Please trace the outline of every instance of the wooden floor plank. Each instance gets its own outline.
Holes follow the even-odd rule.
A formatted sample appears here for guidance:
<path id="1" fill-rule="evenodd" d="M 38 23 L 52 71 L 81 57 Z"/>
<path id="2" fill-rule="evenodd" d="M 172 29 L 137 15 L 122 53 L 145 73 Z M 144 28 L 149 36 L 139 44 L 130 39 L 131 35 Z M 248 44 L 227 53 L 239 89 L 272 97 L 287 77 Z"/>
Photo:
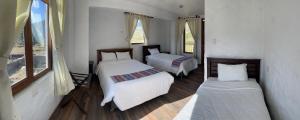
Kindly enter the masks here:
<path id="1" fill-rule="evenodd" d="M 169 93 L 153 99 L 135 107 L 125 111 L 116 110 L 112 112 L 109 111 L 109 104 L 101 108 L 100 103 L 103 98 L 103 94 L 100 87 L 97 77 L 94 77 L 92 85 L 89 91 L 92 96 L 86 96 L 83 98 L 75 98 L 78 99 L 82 99 L 82 104 L 84 104 L 88 114 L 86 115 L 81 112 L 73 102 L 69 104 L 63 108 L 59 105 L 54 112 L 50 118 L 50 120 L 137 120 L 141 119 L 146 120 L 169 120 L 173 119 L 184 106 L 195 92 L 200 85 L 203 81 L 204 72 L 203 71 L 203 65 L 196 70 L 190 73 L 188 77 L 184 77 L 182 80 L 178 77 L 175 78 L 175 82 L 171 87 Z"/>

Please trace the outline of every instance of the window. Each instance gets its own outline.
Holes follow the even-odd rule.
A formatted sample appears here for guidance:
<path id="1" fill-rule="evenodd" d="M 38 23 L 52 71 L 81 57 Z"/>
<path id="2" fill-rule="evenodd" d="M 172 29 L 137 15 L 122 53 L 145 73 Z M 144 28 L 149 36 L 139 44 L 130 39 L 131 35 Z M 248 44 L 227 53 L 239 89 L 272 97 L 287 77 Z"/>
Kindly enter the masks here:
<path id="1" fill-rule="evenodd" d="M 185 29 L 183 37 L 184 47 L 184 53 L 193 53 L 194 43 L 195 45 L 194 40 L 194 39 L 191 33 L 188 23 L 185 23 Z"/>
<path id="2" fill-rule="evenodd" d="M 9 57 L 7 69 L 12 86 L 13 92 L 14 94 L 18 92 L 23 89 L 35 80 L 39 79 L 41 77 L 47 73 L 51 70 L 51 63 L 52 57 L 51 46 L 51 42 L 48 35 L 48 4 L 42 0 L 33 0 L 32 3 L 30 15 L 28 21 L 16 42 L 16 43 Z"/>
<path id="3" fill-rule="evenodd" d="M 146 41 L 144 40 L 145 38 L 145 37 L 141 21 L 139 20 L 138 20 L 136 29 L 135 30 L 135 31 L 131 40 L 131 44 L 142 44 Z"/>

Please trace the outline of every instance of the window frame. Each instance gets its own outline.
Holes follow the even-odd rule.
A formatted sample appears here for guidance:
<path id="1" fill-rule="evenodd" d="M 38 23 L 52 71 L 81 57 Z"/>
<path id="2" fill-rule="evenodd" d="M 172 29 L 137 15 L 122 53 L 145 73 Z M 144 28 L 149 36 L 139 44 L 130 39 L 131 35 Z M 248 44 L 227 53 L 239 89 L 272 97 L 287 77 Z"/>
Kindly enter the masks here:
<path id="1" fill-rule="evenodd" d="M 187 45 L 185 45 L 186 41 L 185 43 L 186 39 L 185 40 L 186 32 L 186 26 L 187 22 L 185 22 L 185 25 L 183 33 L 183 53 L 188 54 L 193 54 L 193 52 L 186 52 L 185 46 Z M 194 45 L 196 44 L 195 42 Z"/>
<path id="2" fill-rule="evenodd" d="M 139 44 L 145 44 L 145 40 L 146 38 L 145 37 L 144 29 L 141 22 L 140 19 L 137 20 L 137 24 L 138 24 L 139 21 L 140 21 L 143 32 L 143 38 L 144 38 L 143 42 L 139 43 L 139 42 L 133 43 L 131 42 L 132 39 L 134 37 L 132 36 L 131 40 L 130 40 L 130 43 L 131 45 L 139 45 Z M 134 33 L 136 32 L 136 29 L 137 29 L 138 25 L 136 25 L 136 27 Z M 134 35 L 134 34 L 133 35 Z"/>
<path id="3" fill-rule="evenodd" d="M 24 44 L 25 52 L 26 74 L 26 78 L 23 79 L 16 83 L 11 86 L 13 95 L 15 95 L 26 88 L 27 87 L 37 80 L 44 76 L 52 70 L 53 59 L 52 52 L 52 41 L 49 30 L 49 5 L 47 0 L 40 0 L 43 2 L 46 4 L 47 4 L 47 13 L 48 34 L 47 32 L 48 39 L 47 43 L 48 43 L 47 55 L 48 59 L 48 67 L 42 71 L 35 75 L 34 76 L 33 63 L 33 51 L 32 38 L 31 19 L 31 13 L 30 13 L 26 24 L 24 28 Z"/>

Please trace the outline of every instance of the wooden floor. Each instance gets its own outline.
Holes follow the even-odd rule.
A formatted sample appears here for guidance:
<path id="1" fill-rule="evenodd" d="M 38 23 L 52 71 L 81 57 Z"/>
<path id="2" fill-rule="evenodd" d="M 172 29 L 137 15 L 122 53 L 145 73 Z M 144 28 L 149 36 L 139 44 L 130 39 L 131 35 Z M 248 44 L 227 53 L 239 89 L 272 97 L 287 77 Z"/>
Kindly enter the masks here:
<path id="1" fill-rule="evenodd" d="M 49 120 L 136 120 L 140 119 L 147 120 L 172 120 L 176 115 L 183 107 L 191 97 L 196 91 L 199 86 L 203 81 L 203 66 L 198 69 L 190 73 L 189 77 L 184 77 L 181 81 L 179 77 L 174 79 L 175 81 L 170 90 L 168 94 L 161 96 L 144 103 L 140 105 L 125 111 L 115 110 L 114 112 L 110 112 L 110 107 L 111 106 L 107 105 L 101 108 L 100 103 L 103 98 L 103 94 L 102 92 L 97 78 L 94 79 L 91 87 L 89 90 L 91 95 L 90 97 L 86 96 L 75 98 L 77 99 L 81 99 L 81 105 L 84 106 L 88 113 L 86 115 L 82 113 L 74 103 L 70 103 L 63 108 L 59 105 Z"/>

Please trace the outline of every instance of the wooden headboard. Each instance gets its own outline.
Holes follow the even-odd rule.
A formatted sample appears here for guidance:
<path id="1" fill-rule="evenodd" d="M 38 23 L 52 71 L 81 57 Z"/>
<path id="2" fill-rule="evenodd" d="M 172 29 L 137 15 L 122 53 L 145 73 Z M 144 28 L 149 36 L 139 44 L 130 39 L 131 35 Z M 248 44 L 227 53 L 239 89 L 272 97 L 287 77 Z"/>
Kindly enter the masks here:
<path id="1" fill-rule="evenodd" d="M 218 71 L 217 65 L 218 67 L 218 63 L 227 64 L 232 64 L 230 65 L 239 64 L 243 64 L 243 63 L 247 64 L 248 77 L 251 78 L 255 78 L 259 83 L 260 77 L 260 59 L 237 59 L 219 58 L 207 58 L 207 77 L 217 77 L 218 75 Z"/>
<path id="2" fill-rule="evenodd" d="M 132 48 L 113 48 L 111 49 L 101 49 L 97 50 L 97 62 L 98 64 L 101 60 L 102 62 L 102 57 L 101 52 L 111 53 L 122 52 L 129 52 L 132 59 L 133 57 L 133 55 Z"/>
<path id="3" fill-rule="evenodd" d="M 146 56 L 150 55 L 149 51 L 147 50 L 150 49 L 157 48 L 160 52 L 160 45 L 146 45 L 148 46 L 143 46 L 143 62 L 146 63 Z"/>

